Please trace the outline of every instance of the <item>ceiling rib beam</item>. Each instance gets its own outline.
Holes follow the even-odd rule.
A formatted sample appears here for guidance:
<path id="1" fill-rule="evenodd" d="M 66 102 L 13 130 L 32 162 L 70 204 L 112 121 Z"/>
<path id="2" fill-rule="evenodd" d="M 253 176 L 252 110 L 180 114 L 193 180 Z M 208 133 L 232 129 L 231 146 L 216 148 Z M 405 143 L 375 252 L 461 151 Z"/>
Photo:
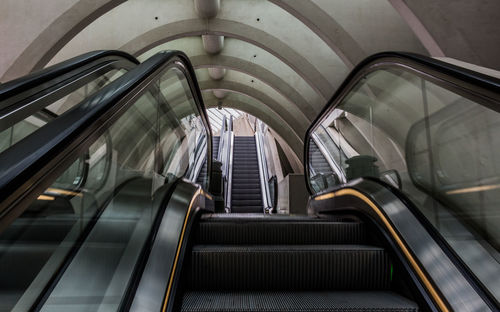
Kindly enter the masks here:
<path id="1" fill-rule="evenodd" d="M 269 0 L 305 24 L 308 28 L 322 39 L 339 57 L 350 70 L 367 56 L 368 56 L 358 43 L 352 37 L 337 21 L 321 9 L 321 8 L 311 1 L 298 1 L 276 0 Z"/>
<path id="2" fill-rule="evenodd" d="M 0 80 L 5 82 L 22 76 L 34 71 L 42 70 L 56 54 L 81 31 L 100 17 L 126 1 L 127 0 L 80 0 L 64 13 L 56 19 L 32 42 L 27 47 L 6 71 Z"/>
<path id="3" fill-rule="evenodd" d="M 336 89 L 307 59 L 281 40 L 261 30 L 242 23 L 214 18 L 208 21 L 208 30 L 206 23 L 199 19 L 184 20 L 163 25 L 149 31 L 133 39 L 121 47 L 120 49 L 137 56 L 159 45 L 172 40 L 192 36 L 198 36 L 204 34 L 215 34 L 238 39 L 260 47 L 276 57 L 295 71 L 312 88 L 325 100 L 330 98 Z"/>
<path id="4" fill-rule="evenodd" d="M 400 15 L 423 45 L 427 50 L 432 57 L 444 57 L 445 55 L 441 48 L 419 19 L 411 10 L 403 0 L 389 0 L 389 2 L 393 7 Z"/>
<path id="5" fill-rule="evenodd" d="M 190 60 L 195 68 L 212 68 L 216 67 L 225 68 L 244 73 L 261 81 L 273 89 L 288 100 L 291 103 L 295 105 L 312 121 L 319 114 L 325 103 L 324 101 L 312 104 L 307 101 L 299 92 L 287 83 L 280 77 L 262 66 L 246 60 L 230 56 L 224 55 L 211 56 L 203 55 L 199 55 L 195 56 L 190 56 Z"/>
<path id="6" fill-rule="evenodd" d="M 208 90 L 221 89 L 246 95 L 256 100 L 269 107 L 278 114 L 293 128 L 299 137 L 304 136 L 307 129 L 310 124 L 310 121 L 294 107 L 286 106 L 273 99 L 264 93 L 258 90 L 237 82 L 229 81 L 226 80 L 220 81 L 205 80 L 207 81 L 199 81 L 200 88 L 204 90 Z M 254 117 L 261 118 L 261 116 L 256 116 Z M 228 101 L 224 101 L 225 104 Z"/>

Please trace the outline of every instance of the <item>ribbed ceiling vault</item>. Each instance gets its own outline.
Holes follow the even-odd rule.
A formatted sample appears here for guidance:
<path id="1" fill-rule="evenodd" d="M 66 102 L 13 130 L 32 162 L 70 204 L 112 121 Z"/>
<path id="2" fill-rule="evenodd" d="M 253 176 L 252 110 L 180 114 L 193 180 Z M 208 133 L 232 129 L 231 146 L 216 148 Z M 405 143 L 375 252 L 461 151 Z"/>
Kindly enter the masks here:
<path id="1" fill-rule="evenodd" d="M 500 31 L 500 2 L 496 0 L 471 1 L 467 0 L 338 0 L 289 1 L 283 0 L 69 0 L 62 1 L 5 0 L 0 3 L 0 36 L 1 42 L 0 75 L 2 83 L 9 80 L 91 50 L 102 49 L 121 49 L 133 54 L 142 60 L 163 49 L 176 49 L 185 51 L 194 64 L 207 107 L 215 107 L 218 103 L 250 113 L 270 125 L 295 152 L 301 158 L 305 130 L 351 69 L 364 58 L 374 53 L 386 50 L 408 51 L 439 57 L 446 57 L 500 70 Z"/>

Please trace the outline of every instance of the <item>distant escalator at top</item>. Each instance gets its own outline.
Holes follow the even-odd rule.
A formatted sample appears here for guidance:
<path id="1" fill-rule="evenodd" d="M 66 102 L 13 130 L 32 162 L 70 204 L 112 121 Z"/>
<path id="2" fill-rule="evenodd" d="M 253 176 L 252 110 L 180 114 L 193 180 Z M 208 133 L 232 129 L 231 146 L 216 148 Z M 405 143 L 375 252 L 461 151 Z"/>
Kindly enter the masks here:
<path id="1" fill-rule="evenodd" d="M 231 212 L 236 213 L 262 213 L 264 209 L 262 201 L 262 195 L 257 154 L 257 150 L 255 137 L 251 136 L 234 136 L 233 159 L 232 186 L 231 197 Z"/>
<path id="2" fill-rule="evenodd" d="M 199 141 L 206 147 L 211 140 L 207 119 L 193 69 L 185 55 L 180 52 L 172 51 L 158 54 L 86 97 L 79 103 L 26 135 L 0 153 L 0 311 L 20 310 L 59 311 L 116 311 L 126 307 L 133 292 L 156 227 L 156 221 L 169 198 L 170 190 L 180 179 L 198 175 L 195 164 L 204 161 L 211 167 L 211 156 L 207 150 L 202 153 L 196 150 Z M 206 159 L 195 159 L 201 153 Z"/>

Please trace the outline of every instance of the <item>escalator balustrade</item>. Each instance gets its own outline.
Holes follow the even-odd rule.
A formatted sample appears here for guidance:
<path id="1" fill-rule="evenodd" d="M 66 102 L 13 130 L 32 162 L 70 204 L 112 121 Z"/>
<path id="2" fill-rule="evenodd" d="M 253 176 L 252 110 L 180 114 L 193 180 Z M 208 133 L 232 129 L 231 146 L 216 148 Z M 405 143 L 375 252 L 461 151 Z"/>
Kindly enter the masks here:
<path id="1" fill-rule="evenodd" d="M 96 51 L 87 53 L 49 67 L 39 72 L 2 84 L 0 91 L 0 152 L 11 146 L 57 117 L 69 109 L 101 89 L 137 65 L 138 61 L 133 57 L 124 52 L 112 51 Z"/>
<path id="2" fill-rule="evenodd" d="M 334 214 L 341 211 L 353 211 L 374 216 L 379 222 L 401 249 L 410 248 L 405 257 L 412 268 L 437 309 L 451 311 L 497 311 L 500 298 L 500 234 L 499 227 L 500 181 L 498 140 L 500 128 L 500 83 L 498 79 L 419 55 L 400 53 L 381 53 L 365 60 L 352 72 L 307 133 L 305 160 L 306 184 L 312 195 L 309 206 L 309 212 Z M 331 167 L 326 165 L 322 158 L 333 160 L 340 178 L 337 183 L 328 183 L 317 178 L 330 174 Z M 319 151 L 318 144 L 326 148 Z"/>
<path id="3" fill-rule="evenodd" d="M 210 137 L 196 82 L 192 80 L 193 70 L 183 53 L 173 51 L 158 54 L 96 91 L 88 94 L 81 102 L 9 146 L 0 154 L 1 222 L 0 245 L 0 311 L 16 310 L 63 311 L 118 310 L 127 308 L 141 271 L 139 264 L 145 261 L 158 225 L 157 218 L 161 216 L 173 188 L 195 164 L 209 161 L 207 151 L 203 153 L 187 142 L 198 142 L 200 146 Z M 206 159 L 197 160 L 195 155 L 205 155 Z"/>

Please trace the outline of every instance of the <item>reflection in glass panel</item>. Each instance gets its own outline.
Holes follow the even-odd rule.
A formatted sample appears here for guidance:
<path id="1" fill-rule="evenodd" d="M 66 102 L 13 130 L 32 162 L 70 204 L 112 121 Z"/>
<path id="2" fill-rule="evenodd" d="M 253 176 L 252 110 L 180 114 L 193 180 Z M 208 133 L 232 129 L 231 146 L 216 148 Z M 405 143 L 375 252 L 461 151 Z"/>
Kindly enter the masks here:
<path id="1" fill-rule="evenodd" d="M 9 127 L 9 128 L 0 131 L 0 137 L 2 140 L 0 143 L 0 153 L 54 119 L 84 100 L 124 74 L 127 71 L 123 69 L 113 69 L 99 76 L 76 90 L 65 92 L 71 92 L 68 94 L 61 92 L 60 98 L 47 106 L 42 110 Z M 43 101 L 45 97 L 40 98 L 29 104 L 32 104 L 37 101 Z"/>
<path id="2" fill-rule="evenodd" d="M 198 181 L 202 181 L 201 185 L 206 188 L 208 181 L 208 176 L 200 177 L 202 165 L 207 161 L 207 132 L 202 122 L 193 96 L 189 91 L 189 85 L 184 75 L 178 69 L 174 69 L 164 76 L 160 83 L 161 94 L 167 104 L 164 108 L 160 115 L 160 128 L 163 133 L 171 133 L 168 135 L 163 135 L 160 144 L 162 153 L 164 158 L 163 175 L 168 176 L 184 176 L 191 181 L 195 182 L 200 175 Z M 182 158 L 186 153 L 189 154 L 189 158 Z M 182 132 L 183 138 L 178 137 Z M 177 151 L 174 153 L 168 152 L 172 150 Z"/>
<path id="3" fill-rule="evenodd" d="M 203 126 L 188 84 L 182 71 L 176 68 L 171 68 L 161 75 L 107 130 L 60 175 L 52 185 L 0 234 L 0 311 L 28 310 L 39 296 L 56 273 L 67 263 L 66 267 L 43 303 L 42 311 L 117 311 L 120 306 L 159 208 L 155 203 L 155 194 L 160 187 L 168 187 L 178 178 L 183 176 L 203 160 L 199 155 L 206 155 L 206 130 Z M 205 149 L 201 151 L 203 143 L 205 139 Z"/>
<path id="4" fill-rule="evenodd" d="M 361 177 L 375 177 L 399 189 L 410 198 L 438 230 L 457 253 L 494 295 L 500 298 L 500 196 L 500 113 L 474 100 L 455 93 L 402 69 L 384 69 L 367 74 L 312 133 L 309 146 L 310 184 L 315 192 L 326 190 Z"/>

